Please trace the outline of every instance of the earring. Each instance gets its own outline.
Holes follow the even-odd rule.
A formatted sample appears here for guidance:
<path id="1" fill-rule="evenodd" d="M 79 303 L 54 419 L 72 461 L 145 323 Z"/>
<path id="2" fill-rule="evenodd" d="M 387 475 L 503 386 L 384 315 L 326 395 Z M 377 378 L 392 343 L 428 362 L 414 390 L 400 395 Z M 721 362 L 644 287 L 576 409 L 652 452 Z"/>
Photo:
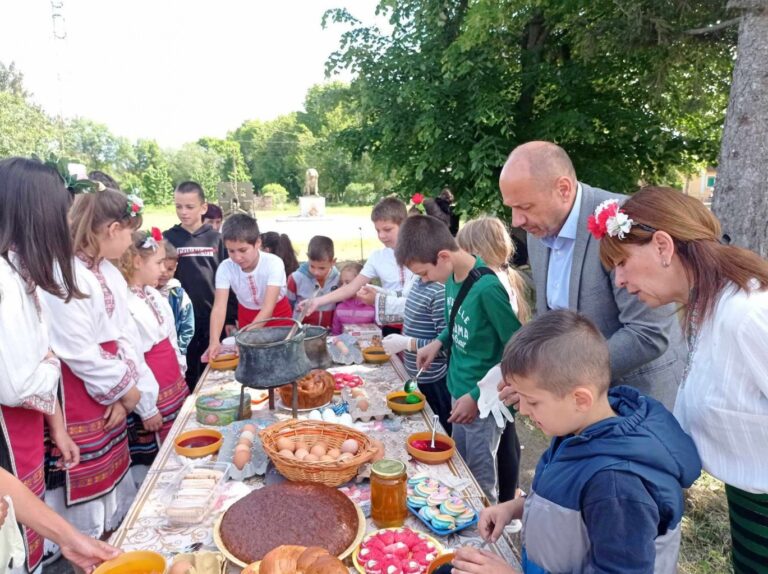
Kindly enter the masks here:
<path id="1" fill-rule="evenodd" d="M 668 261 L 664 261 L 663 260 L 662 265 L 664 268 L 668 268 L 670 266 L 670 262 Z"/>

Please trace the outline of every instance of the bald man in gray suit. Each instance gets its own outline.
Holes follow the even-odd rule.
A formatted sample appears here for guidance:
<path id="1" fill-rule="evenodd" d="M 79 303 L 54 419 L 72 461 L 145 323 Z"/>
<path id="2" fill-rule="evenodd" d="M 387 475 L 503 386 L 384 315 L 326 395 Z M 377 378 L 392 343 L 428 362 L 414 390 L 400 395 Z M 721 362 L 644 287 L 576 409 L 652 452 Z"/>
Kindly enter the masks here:
<path id="1" fill-rule="evenodd" d="M 512 209 L 512 225 L 527 231 L 529 257 L 536 291 L 536 315 L 546 313 L 549 309 L 567 308 L 583 314 L 594 322 L 609 342 L 612 383 L 630 385 L 660 401 L 671 411 L 683 371 L 686 351 L 674 306 L 649 307 L 640 299 L 653 297 L 650 293 L 629 294 L 626 289 L 616 287 L 612 274 L 604 269 L 599 258 L 599 242 L 587 231 L 587 219 L 604 200 L 615 199 L 623 202 L 627 197 L 593 187 L 578 181 L 571 160 L 563 149 L 551 142 L 533 141 L 520 146 L 511 153 L 503 168 L 500 178 L 500 187 L 504 204 Z"/>

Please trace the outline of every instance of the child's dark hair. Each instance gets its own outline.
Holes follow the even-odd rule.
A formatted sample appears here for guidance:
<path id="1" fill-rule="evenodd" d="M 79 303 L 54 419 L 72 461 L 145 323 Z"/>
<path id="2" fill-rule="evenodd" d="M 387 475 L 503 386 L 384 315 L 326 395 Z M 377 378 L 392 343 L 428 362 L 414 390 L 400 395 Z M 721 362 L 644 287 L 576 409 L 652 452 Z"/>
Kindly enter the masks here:
<path id="1" fill-rule="evenodd" d="M 130 280 L 135 272 L 133 264 L 134 257 L 138 255 L 143 259 L 149 258 L 160 249 L 164 249 L 164 245 L 167 241 L 151 241 L 152 236 L 150 231 L 138 230 L 133 232 L 131 237 L 132 243 L 119 260 L 119 268 L 126 280 Z"/>
<path id="2" fill-rule="evenodd" d="M 317 235 L 311 238 L 308 247 L 307 256 L 310 261 L 333 261 L 335 257 L 333 240 L 329 237 Z"/>
<path id="3" fill-rule="evenodd" d="M 288 235 L 270 231 L 262 234 L 262 250 L 276 255 L 282 259 L 285 267 L 286 275 L 289 275 L 299 268 L 299 263 L 294 249 Z"/>
<path id="4" fill-rule="evenodd" d="M 256 219 L 246 214 L 234 214 L 227 219 L 224 223 L 222 231 L 222 237 L 224 241 L 229 241 L 244 242 L 253 245 L 257 243 L 260 237 L 259 229 Z"/>
<path id="5" fill-rule="evenodd" d="M 431 216 L 419 215 L 413 215 L 405 220 L 400 228 L 395 255 L 398 264 L 406 266 L 412 263 L 435 264 L 439 252 L 445 250 L 454 252 L 459 250 L 458 244 L 446 225 L 441 221 Z"/>
<path id="6" fill-rule="evenodd" d="M 178 260 L 178 253 L 175 247 L 171 242 L 166 239 L 164 239 L 162 243 L 164 247 L 165 251 L 165 258 L 170 259 L 176 261 Z"/>
<path id="7" fill-rule="evenodd" d="M 184 181 L 177 186 L 174 191 L 180 193 L 193 193 L 197 194 L 202 204 L 206 202 L 205 192 L 202 187 L 199 183 L 192 181 Z"/>
<path id="8" fill-rule="evenodd" d="M 97 234 L 105 227 L 117 221 L 123 227 L 130 227 L 135 230 L 142 225 L 142 216 L 131 209 L 133 202 L 129 199 L 122 192 L 110 189 L 96 192 L 79 194 L 76 198 L 69 215 L 74 252 L 85 252 L 97 258 L 99 254 L 99 244 Z"/>
<path id="9" fill-rule="evenodd" d="M 593 323 L 586 317 L 570 310 L 552 310 L 526 324 L 514 334 L 506 346 L 501 363 L 502 374 L 504 378 L 519 376 L 533 379 L 537 386 L 562 398 L 573 388 L 587 384 L 594 385 L 602 392 L 607 392 L 610 385 L 610 361 L 607 341 Z"/>
<path id="10" fill-rule="evenodd" d="M 98 170 L 94 170 L 88 173 L 88 178 L 89 180 L 102 183 L 106 188 L 113 189 L 119 191 L 121 190 L 120 186 L 116 180 L 105 172 Z"/>
<path id="11" fill-rule="evenodd" d="M 223 219 L 223 212 L 221 208 L 217 205 L 212 203 L 208 203 L 207 210 L 202 216 L 202 220 L 209 219 Z"/>
<path id="12" fill-rule="evenodd" d="M 14 157 L 0 161 L 0 255 L 13 265 L 9 258 L 9 251 L 13 250 L 18 255 L 22 268 L 15 270 L 28 279 L 30 294 L 36 286 L 53 295 L 68 301 L 72 298 L 83 298 L 83 294 L 78 290 L 72 264 L 73 248 L 67 220 L 67 212 L 71 200 L 62 178 L 54 168 L 32 159 Z M 60 268 L 61 284 L 57 280 L 55 269 L 56 265 Z"/>
<path id="13" fill-rule="evenodd" d="M 373 222 L 382 221 L 390 221 L 398 225 L 402 224 L 408 216 L 406 204 L 396 197 L 385 197 L 378 202 L 374 207 L 371 213 L 371 219 Z"/>

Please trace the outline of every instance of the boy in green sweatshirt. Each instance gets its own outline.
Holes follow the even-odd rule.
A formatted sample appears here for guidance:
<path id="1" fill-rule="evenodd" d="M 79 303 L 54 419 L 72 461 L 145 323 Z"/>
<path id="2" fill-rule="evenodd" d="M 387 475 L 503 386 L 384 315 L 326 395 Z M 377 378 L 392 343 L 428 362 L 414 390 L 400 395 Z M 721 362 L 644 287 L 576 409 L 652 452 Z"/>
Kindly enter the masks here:
<path id="1" fill-rule="evenodd" d="M 459 451 L 490 501 L 494 503 L 497 498 L 497 479 L 496 458 L 501 432 L 493 417 L 479 419 L 477 402 L 480 392 L 478 383 L 501 359 L 505 345 L 520 324 L 509 303 L 509 296 L 495 273 L 489 272 L 480 258 L 460 249 L 443 222 L 428 216 L 411 216 L 401 225 L 395 254 L 398 265 L 404 265 L 425 281 L 437 281 L 446 285 L 446 327 L 436 340 L 419 350 L 417 356 L 417 368 L 428 367 L 442 347 L 450 354 L 447 382 L 453 405 L 449 422 L 453 423 L 453 438 Z M 451 312 L 463 286 L 468 279 L 473 282 L 455 313 Z M 452 327 L 450 319 L 453 313 L 454 319 Z"/>

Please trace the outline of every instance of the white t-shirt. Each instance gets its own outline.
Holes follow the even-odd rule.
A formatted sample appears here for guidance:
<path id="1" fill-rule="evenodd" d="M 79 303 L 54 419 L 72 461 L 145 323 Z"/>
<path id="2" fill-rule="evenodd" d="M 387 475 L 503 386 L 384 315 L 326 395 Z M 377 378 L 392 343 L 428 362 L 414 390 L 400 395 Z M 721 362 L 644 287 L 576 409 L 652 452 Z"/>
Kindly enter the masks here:
<path id="1" fill-rule="evenodd" d="M 372 252 L 366 262 L 361 274 L 370 279 L 379 278 L 382 288 L 388 291 L 399 294 L 406 295 L 410 288 L 413 273 L 406 267 L 397 264 L 393 248 L 386 247 Z"/>
<path id="2" fill-rule="evenodd" d="M 255 269 L 246 274 L 238 265 L 228 258 L 220 264 L 216 272 L 215 289 L 232 289 L 241 305 L 251 310 L 261 310 L 267 287 L 272 286 L 280 287 L 279 300 L 286 296 L 286 278 L 284 262 L 278 256 L 261 251 L 259 255 L 259 259 Z"/>

